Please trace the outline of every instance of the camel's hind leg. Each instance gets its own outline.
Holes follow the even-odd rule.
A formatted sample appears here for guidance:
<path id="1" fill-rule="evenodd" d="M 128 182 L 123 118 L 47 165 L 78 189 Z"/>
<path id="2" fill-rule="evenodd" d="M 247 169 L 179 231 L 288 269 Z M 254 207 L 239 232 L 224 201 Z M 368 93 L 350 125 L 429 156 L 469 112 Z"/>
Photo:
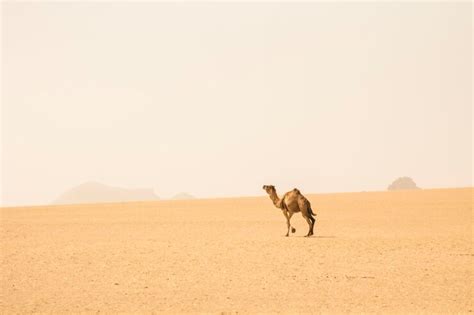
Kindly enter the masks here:
<path id="1" fill-rule="evenodd" d="M 303 215 L 303 216 L 307 222 L 309 226 L 308 234 L 305 236 L 308 237 L 310 236 L 313 235 L 313 228 L 314 222 L 314 218 L 311 217 L 311 215 Z"/>
<path id="2" fill-rule="evenodd" d="M 309 201 L 303 197 L 298 200 L 298 205 L 302 214 L 302 215 L 307 222 L 309 226 L 309 228 L 308 232 L 306 236 L 308 237 L 312 235 L 313 235 L 313 229 L 315 221 L 315 220 L 312 215 L 312 212 Z"/>
<path id="3" fill-rule="evenodd" d="M 309 236 L 313 235 L 314 233 L 313 231 L 315 222 L 315 218 L 311 215 L 309 215 L 309 219 L 311 220 L 311 225 L 309 233 Z"/>
<path id="4" fill-rule="evenodd" d="M 313 235 L 313 231 L 315 220 L 311 213 L 306 212 L 302 212 L 302 214 L 304 218 L 307 222 L 309 226 L 308 234 L 306 236 L 308 237 L 312 235 Z"/>

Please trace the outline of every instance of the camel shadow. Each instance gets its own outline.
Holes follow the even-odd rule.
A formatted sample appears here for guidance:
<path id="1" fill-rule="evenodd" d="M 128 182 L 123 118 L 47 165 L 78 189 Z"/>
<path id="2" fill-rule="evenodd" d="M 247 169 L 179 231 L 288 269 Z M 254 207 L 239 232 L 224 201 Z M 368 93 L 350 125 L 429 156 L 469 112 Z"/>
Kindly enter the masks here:
<path id="1" fill-rule="evenodd" d="M 290 236 L 290 238 L 304 238 L 308 239 L 315 238 L 315 239 L 320 238 L 324 239 L 329 238 L 337 238 L 336 236 L 328 235 L 313 235 L 309 237 L 303 236 L 304 235 L 299 235 L 297 236 Z M 285 237 L 284 235 L 283 237 Z"/>

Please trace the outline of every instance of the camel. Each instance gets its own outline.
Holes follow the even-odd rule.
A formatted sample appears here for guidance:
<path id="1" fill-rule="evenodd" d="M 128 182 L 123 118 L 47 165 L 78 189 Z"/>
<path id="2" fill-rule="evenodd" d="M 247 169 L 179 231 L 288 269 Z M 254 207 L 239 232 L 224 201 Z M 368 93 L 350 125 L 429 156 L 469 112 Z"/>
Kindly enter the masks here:
<path id="1" fill-rule="evenodd" d="M 310 203 L 301 193 L 298 189 L 294 189 L 284 194 L 283 198 L 279 198 L 273 185 L 264 185 L 263 188 L 269 196 L 275 206 L 276 207 L 281 209 L 287 221 L 287 234 L 284 236 L 289 237 L 290 227 L 293 234 L 297 230 L 291 226 L 290 222 L 291 218 L 294 213 L 301 212 L 303 217 L 307 222 L 309 226 L 309 230 L 306 237 L 313 235 L 313 230 L 315 219 L 313 216 L 316 216 L 312 210 Z"/>

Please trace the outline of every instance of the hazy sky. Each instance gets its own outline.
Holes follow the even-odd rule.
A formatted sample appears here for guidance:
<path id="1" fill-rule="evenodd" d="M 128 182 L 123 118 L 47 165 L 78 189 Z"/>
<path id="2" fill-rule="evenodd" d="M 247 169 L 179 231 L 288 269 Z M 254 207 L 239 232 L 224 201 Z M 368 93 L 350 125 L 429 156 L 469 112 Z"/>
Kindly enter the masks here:
<path id="1" fill-rule="evenodd" d="M 38 204 L 49 203 L 65 190 L 89 180 L 122 187 L 152 188 L 164 199 L 184 190 L 200 197 L 262 195 L 262 184 L 273 184 L 282 190 L 298 187 L 304 192 L 383 190 L 398 176 L 410 176 L 423 188 L 472 186 L 472 10 L 470 3 L 304 3 L 216 4 L 96 2 L 82 3 L 2 3 L 2 121 L 2 175 L 3 205 Z"/>

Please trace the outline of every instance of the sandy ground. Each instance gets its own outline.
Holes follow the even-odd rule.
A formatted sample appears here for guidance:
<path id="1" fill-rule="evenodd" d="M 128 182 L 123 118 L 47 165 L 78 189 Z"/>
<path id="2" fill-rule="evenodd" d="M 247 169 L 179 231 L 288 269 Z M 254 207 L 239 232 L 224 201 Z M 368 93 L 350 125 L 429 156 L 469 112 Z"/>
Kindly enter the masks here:
<path id="1" fill-rule="evenodd" d="M 285 239 L 286 227 L 284 218 L 267 197 L 184 201 L 167 201 L 114 204 L 8 208 L 1 208 L 1 272 L 0 313 L 136 312 L 389 312 L 464 313 L 473 312 L 472 188 L 435 190 L 307 195 L 318 214 L 314 238 L 303 238 L 308 226 L 298 213 L 292 220 L 297 230 L 291 237 Z"/>

